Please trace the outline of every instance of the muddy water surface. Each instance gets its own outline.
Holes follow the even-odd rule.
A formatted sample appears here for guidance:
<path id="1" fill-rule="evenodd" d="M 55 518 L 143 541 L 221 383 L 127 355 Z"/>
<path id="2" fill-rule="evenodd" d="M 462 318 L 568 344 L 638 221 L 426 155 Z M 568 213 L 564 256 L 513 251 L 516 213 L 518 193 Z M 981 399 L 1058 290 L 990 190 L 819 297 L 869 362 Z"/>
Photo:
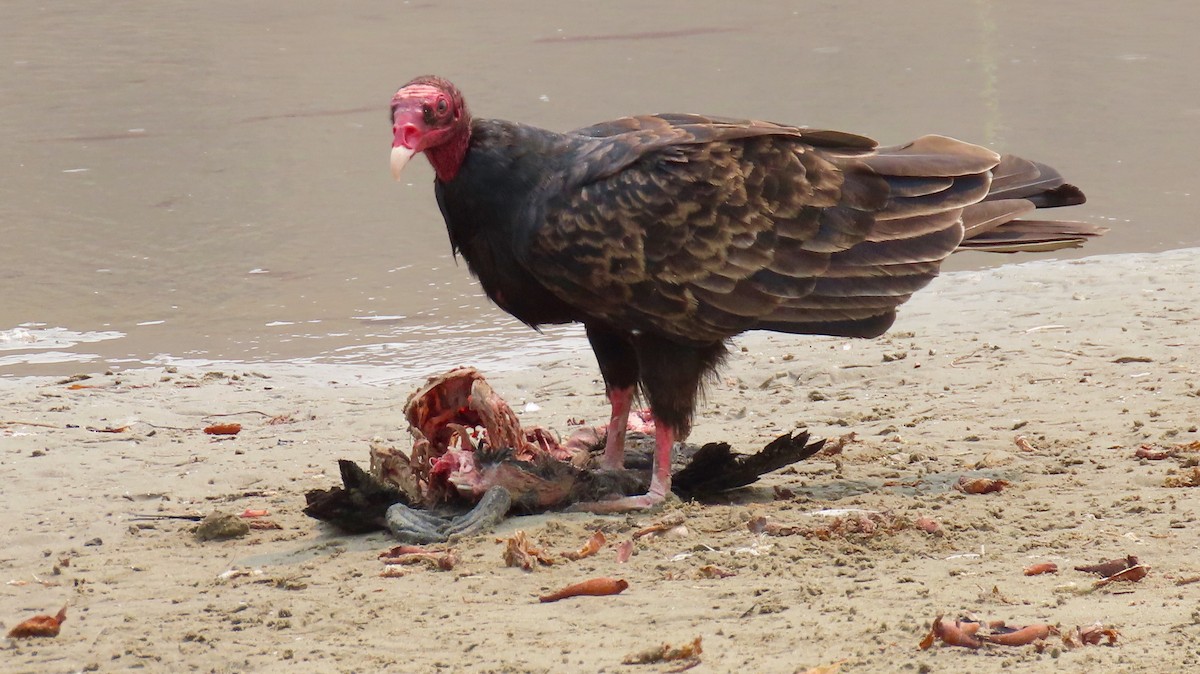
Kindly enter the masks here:
<path id="1" fill-rule="evenodd" d="M 1079 255 L 1200 246 L 1195 189 L 1200 141 L 1200 91 L 1193 76 L 1200 54 L 1192 29 L 1200 20 L 1200 4 L 1099 1 L 791 2 L 420 2 L 126 2 L 66 0 L 53 3 L 6 3 L 0 10 L 0 374 L 61 373 L 191 359 L 372 365 L 403 376 L 463 361 L 513 365 L 537 354 L 580 347 L 578 332 L 558 329 L 540 337 L 491 307 L 451 257 L 424 162 L 416 162 L 399 186 L 389 179 L 387 103 L 395 87 L 417 74 L 436 72 L 458 83 L 476 115 L 508 118 L 562 130 L 629 113 L 690 110 L 860 131 L 890 144 L 935 131 L 1032 156 L 1057 166 L 1092 197 L 1072 215 L 1114 229 Z M 1019 259 L 965 254 L 949 266 L 961 269 Z"/>

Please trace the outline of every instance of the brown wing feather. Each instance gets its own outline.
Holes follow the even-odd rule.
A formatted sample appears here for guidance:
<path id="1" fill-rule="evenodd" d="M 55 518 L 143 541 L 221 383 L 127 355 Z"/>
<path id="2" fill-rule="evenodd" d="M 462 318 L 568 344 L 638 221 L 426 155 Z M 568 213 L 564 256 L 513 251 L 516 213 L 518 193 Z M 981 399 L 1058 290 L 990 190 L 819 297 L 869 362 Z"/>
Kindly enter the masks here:
<path id="1" fill-rule="evenodd" d="M 576 131 L 578 157 L 569 170 L 566 192 L 552 194 L 542 210 L 545 222 L 532 241 L 525 265 L 555 294 L 585 311 L 592 320 L 658 333 L 685 343 L 712 343 L 753 327 L 790 332 L 869 336 L 883 332 L 893 320 L 896 307 L 936 276 L 940 262 L 963 244 L 965 211 L 972 234 L 992 233 L 987 246 L 1011 246 L 1038 238 L 1038 246 L 1054 238 L 1054 228 L 1016 228 L 1012 220 L 1031 208 L 1028 198 L 987 202 L 994 169 L 1003 169 L 1009 194 L 1036 195 L 1035 184 L 1059 188 L 1043 167 L 945 137 L 927 136 L 906 145 L 879 149 L 866 137 L 757 122 L 690 115 L 661 115 L 615 120 Z M 1057 239 L 1076 240 L 1080 235 L 1068 234 Z"/>
<path id="2" fill-rule="evenodd" d="M 967 207 L 963 214 L 966 235 L 960 249 L 993 252 L 1044 252 L 1082 245 L 1088 239 L 1103 234 L 1108 228 L 1078 222 L 1055 220 L 1024 220 L 1019 218 L 1036 209 L 1084 204 L 1087 198 L 1076 186 L 1066 183 L 1058 171 L 1044 164 L 1005 154 L 993 172 L 993 184 L 984 201 Z"/>

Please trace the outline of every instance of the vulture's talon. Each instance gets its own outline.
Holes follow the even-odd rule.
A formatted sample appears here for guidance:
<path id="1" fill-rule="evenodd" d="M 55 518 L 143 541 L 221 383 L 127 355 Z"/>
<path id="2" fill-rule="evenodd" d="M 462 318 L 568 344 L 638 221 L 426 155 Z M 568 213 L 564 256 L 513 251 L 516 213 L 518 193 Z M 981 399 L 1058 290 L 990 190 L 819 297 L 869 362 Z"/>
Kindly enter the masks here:
<path id="1" fill-rule="evenodd" d="M 485 532 L 503 521 L 512 503 L 511 493 L 502 486 L 492 486 L 470 511 L 453 517 L 446 517 L 414 509 L 398 503 L 388 508 L 385 519 L 388 528 L 397 539 L 404 543 L 421 544 L 438 543 L 468 535 Z"/>
<path id="2" fill-rule="evenodd" d="M 451 539 L 488 531 L 504 520 L 512 504 L 512 495 L 505 487 L 497 485 L 490 488 L 486 491 L 477 504 L 470 511 L 451 520 L 445 530 Z"/>
<path id="3" fill-rule="evenodd" d="M 397 503 L 387 508 L 385 520 L 388 529 L 400 542 L 418 545 L 443 542 L 449 538 L 445 530 L 449 523 L 446 519 L 411 508 L 401 503 Z"/>

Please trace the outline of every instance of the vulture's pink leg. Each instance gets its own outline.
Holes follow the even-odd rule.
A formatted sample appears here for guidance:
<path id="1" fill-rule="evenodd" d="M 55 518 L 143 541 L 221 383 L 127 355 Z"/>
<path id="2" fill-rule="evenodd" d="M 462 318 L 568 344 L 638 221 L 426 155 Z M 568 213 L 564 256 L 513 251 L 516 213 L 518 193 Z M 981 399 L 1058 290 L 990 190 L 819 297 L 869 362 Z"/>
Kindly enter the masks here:
<path id="1" fill-rule="evenodd" d="M 634 387 L 609 389 L 608 396 L 611 406 L 611 414 L 607 429 L 604 453 L 601 464 L 604 469 L 613 470 L 623 470 L 624 464 L 625 442 L 629 416 L 633 399 Z"/>
<path id="2" fill-rule="evenodd" d="M 671 456 L 675 438 L 675 432 L 656 419 L 655 434 L 656 445 L 653 466 L 653 471 L 649 490 L 645 495 L 626 497 L 604 501 L 599 501 L 576 504 L 569 509 L 577 511 L 585 511 L 600 514 L 616 513 L 650 509 L 662 503 L 671 488 Z"/>

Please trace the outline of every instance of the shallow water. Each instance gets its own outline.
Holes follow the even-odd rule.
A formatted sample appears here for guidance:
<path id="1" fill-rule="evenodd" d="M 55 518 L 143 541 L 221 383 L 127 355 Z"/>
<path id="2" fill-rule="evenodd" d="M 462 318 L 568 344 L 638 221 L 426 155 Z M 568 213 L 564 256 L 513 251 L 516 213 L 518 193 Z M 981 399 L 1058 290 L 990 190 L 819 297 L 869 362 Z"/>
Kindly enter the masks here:
<path id="1" fill-rule="evenodd" d="M 539 354 L 580 347 L 578 331 L 563 328 L 540 337 L 490 306 L 451 257 L 424 162 L 415 162 L 399 186 L 388 176 L 387 102 L 397 86 L 417 74 L 436 71 L 458 83 L 476 115 L 515 119 L 562 131 L 626 113 L 696 111 L 851 130 L 891 143 L 936 131 L 1050 162 L 1087 191 L 1091 201 L 1070 216 L 1114 227 L 1108 236 L 1066 256 L 1162 250 L 1200 244 L 1193 187 L 1200 143 L 1200 92 L 1191 73 L 1200 56 L 1193 34 L 1200 7 L 1186 3 L 955 1 L 914 3 L 672 2 L 541 3 L 524 0 L 502 3 L 361 1 L 153 3 L 65 0 L 57 3 L 5 3 L 0 10 L 0 374 L 61 373 L 192 359 L 372 365 L 426 373 L 460 361 L 516 366 Z M 956 255 L 951 270 L 1030 258 Z"/>

